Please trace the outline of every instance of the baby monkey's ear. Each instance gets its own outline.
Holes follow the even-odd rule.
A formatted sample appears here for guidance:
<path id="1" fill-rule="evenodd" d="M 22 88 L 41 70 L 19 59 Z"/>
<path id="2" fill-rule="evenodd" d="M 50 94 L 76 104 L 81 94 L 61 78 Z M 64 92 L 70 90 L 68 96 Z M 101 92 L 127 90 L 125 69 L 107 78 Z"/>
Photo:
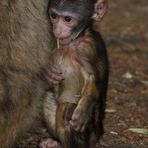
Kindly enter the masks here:
<path id="1" fill-rule="evenodd" d="M 101 21 L 101 20 L 106 12 L 107 10 L 107 5 L 105 1 L 106 0 L 97 0 L 97 2 L 95 4 L 94 9 L 94 13 L 92 17 L 93 20 L 97 21 Z"/>

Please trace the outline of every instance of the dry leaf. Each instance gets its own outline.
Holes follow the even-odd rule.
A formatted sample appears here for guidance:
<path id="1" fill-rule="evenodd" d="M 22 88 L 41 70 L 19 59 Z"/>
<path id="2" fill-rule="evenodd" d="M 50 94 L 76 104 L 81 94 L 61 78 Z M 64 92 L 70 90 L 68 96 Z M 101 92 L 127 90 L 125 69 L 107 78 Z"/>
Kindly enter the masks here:
<path id="1" fill-rule="evenodd" d="M 140 128 L 129 128 L 129 131 L 133 131 L 132 132 L 141 134 L 148 135 L 148 129 Z"/>

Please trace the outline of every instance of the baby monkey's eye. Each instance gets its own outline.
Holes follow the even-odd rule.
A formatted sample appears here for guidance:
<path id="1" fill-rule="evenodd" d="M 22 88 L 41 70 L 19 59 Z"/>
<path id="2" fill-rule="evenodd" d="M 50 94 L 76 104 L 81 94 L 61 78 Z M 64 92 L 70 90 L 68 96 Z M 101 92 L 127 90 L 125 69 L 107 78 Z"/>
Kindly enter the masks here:
<path id="1" fill-rule="evenodd" d="M 65 16 L 64 19 L 66 22 L 71 22 L 72 18 L 69 16 Z"/>
<path id="2" fill-rule="evenodd" d="M 57 15 L 55 13 L 51 13 L 50 15 L 52 19 L 56 19 Z"/>

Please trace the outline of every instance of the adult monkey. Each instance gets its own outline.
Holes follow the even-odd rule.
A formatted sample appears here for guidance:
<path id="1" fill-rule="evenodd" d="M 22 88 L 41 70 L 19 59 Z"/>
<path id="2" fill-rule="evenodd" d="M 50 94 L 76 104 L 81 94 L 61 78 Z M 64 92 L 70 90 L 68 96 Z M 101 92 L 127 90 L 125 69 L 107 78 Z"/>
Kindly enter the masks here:
<path id="1" fill-rule="evenodd" d="M 49 31 L 49 27 L 47 16 L 47 12 L 48 0 L 9 0 L 1 0 L 0 3 L 0 148 L 6 148 L 15 147 L 15 143 L 20 136 L 24 132 L 29 128 L 31 124 L 35 119 L 39 111 L 40 101 L 45 91 L 48 86 L 47 82 L 41 80 L 39 76 L 44 68 L 47 69 L 49 62 L 50 57 L 50 52 L 53 47 L 52 37 Z M 61 77 L 56 77 L 52 79 L 55 84 Z"/>

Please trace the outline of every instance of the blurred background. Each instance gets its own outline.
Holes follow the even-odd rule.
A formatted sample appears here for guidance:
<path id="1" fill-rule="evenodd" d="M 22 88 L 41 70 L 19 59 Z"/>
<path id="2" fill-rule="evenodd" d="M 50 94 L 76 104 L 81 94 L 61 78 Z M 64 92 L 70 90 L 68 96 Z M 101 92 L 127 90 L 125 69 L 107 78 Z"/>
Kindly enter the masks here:
<path id="1" fill-rule="evenodd" d="M 97 24 L 96 23 L 96 27 L 102 34 L 107 46 L 110 63 L 110 74 L 108 95 L 107 99 L 106 118 L 104 123 L 105 129 L 105 133 L 103 138 L 105 147 L 116 148 L 148 148 L 148 0 L 108 0 L 109 7 L 108 12 L 101 23 Z M 42 134 L 45 132 L 45 129 L 39 128 L 37 130 L 31 131 L 25 135 L 23 139 L 20 143 L 20 148 L 37 148 L 37 142 Z"/>
<path id="2" fill-rule="evenodd" d="M 109 88 L 107 102 L 107 106 L 105 124 L 105 133 L 104 137 L 105 143 L 112 146 L 115 145 L 119 145 L 124 148 L 123 144 L 127 144 L 129 148 L 131 143 L 131 147 L 136 147 L 140 148 L 144 147 L 148 148 L 148 0 L 108 0 L 109 5 L 109 9 L 107 14 L 103 21 L 97 26 L 104 38 L 108 49 L 108 53 L 110 61 L 110 73 Z"/>

